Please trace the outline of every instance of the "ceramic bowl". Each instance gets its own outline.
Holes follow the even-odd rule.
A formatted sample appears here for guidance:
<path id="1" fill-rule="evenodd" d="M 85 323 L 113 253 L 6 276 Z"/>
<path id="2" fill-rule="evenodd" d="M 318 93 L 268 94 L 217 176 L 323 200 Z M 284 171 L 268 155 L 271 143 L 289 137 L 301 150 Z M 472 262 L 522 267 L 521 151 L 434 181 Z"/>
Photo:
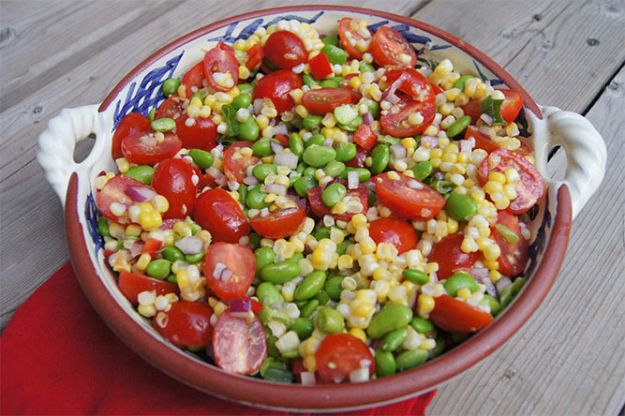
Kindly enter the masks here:
<path id="1" fill-rule="evenodd" d="M 340 6 L 299 6 L 256 11 L 220 21 L 194 31 L 157 51 L 128 73 L 99 104 L 64 110 L 51 121 L 39 139 L 39 161 L 46 171 L 47 178 L 65 205 L 66 228 L 73 265 L 85 293 L 103 319 L 119 337 L 141 356 L 165 373 L 203 392 L 237 402 L 261 407 L 302 411 L 346 411 L 400 401 L 431 390 L 474 365 L 506 342 L 538 308 L 555 280 L 565 254 L 572 220 L 599 185 L 604 175 L 606 153 L 602 138 L 587 120 L 580 116 L 551 107 L 540 107 L 506 71 L 477 49 L 448 33 L 422 22 L 380 11 Z M 204 52 L 221 40 L 228 43 L 247 38 L 260 26 L 266 27 L 284 19 L 309 23 L 324 33 L 335 33 L 338 19 L 347 16 L 367 19 L 372 30 L 384 25 L 396 28 L 419 52 L 420 61 L 431 67 L 444 58 L 451 59 L 456 69 L 476 75 L 496 86 L 504 86 L 523 93 L 525 105 L 522 117 L 524 127 L 531 135 L 528 144 L 534 148 L 538 168 L 548 185 L 548 191 L 530 226 L 532 233 L 531 259 L 526 270 L 528 282 L 513 304 L 489 326 L 449 352 L 415 369 L 369 382 L 353 384 L 304 386 L 278 384 L 227 373 L 174 346 L 160 337 L 134 310 L 117 288 L 114 277 L 104 261 L 102 240 L 97 231 L 97 211 L 94 201 L 94 179 L 100 171 L 116 169 L 110 154 L 112 132 L 123 116 L 130 112 L 147 113 L 149 109 L 162 101 L 161 85 L 166 78 L 181 75 L 203 56 Z M 567 152 L 568 169 L 564 181 L 550 181 L 546 175 L 547 153 L 558 144 Z M 73 161 L 73 151 L 76 143 L 94 132 L 97 138 L 89 156 L 79 164 Z"/>

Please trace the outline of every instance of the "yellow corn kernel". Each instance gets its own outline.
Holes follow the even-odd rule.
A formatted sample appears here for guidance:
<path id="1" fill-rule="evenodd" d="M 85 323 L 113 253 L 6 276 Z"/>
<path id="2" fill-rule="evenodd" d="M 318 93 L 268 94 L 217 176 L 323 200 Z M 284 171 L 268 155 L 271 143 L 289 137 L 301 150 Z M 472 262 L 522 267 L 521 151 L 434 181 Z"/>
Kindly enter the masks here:
<path id="1" fill-rule="evenodd" d="M 459 225 L 457 221 L 453 219 L 448 219 L 447 224 L 447 234 L 454 234 L 458 231 L 458 227 Z"/>
<path id="2" fill-rule="evenodd" d="M 366 334 L 363 329 L 359 328 L 352 328 L 351 330 L 350 328 L 349 334 L 357 338 L 366 343 L 367 339 Z"/>
<path id="3" fill-rule="evenodd" d="M 126 227 L 125 231 L 125 235 L 128 236 L 137 237 L 141 236 L 142 228 L 135 224 L 131 224 Z"/>
<path id="4" fill-rule="evenodd" d="M 125 158 L 119 158 L 115 160 L 115 161 L 120 172 L 121 173 L 125 173 L 130 169 L 130 165 L 129 161 Z"/>
<path id="5" fill-rule="evenodd" d="M 360 243 L 360 247 L 364 255 L 365 254 L 370 254 L 374 252 L 376 248 L 375 242 L 374 241 L 371 237 L 367 237 L 362 241 Z"/>
<path id="6" fill-rule="evenodd" d="M 497 193 L 502 193 L 503 191 L 503 186 L 500 182 L 492 181 L 489 180 L 484 186 L 484 191 L 491 195 Z"/>
<path id="7" fill-rule="evenodd" d="M 418 298 L 418 312 L 419 316 L 426 319 L 429 317 L 429 313 L 434 309 L 435 304 L 434 297 L 421 293 Z"/>
<path id="8" fill-rule="evenodd" d="M 496 270 L 490 270 L 489 273 L 489 277 L 493 283 L 495 283 L 502 278 L 502 274 Z"/>
<path id="9" fill-rule="evenodd" d="M 365 227 L 367 224 L 367 219 L 365 215 L 361 213 L 353 216 L 352 217 L 351 221 L 355 228 Z"/>
<path id="10" fill-rule="evenodd" d="M 380 208 L 379 213 L 380 217 L 389 217 L 391 214 L 391 212 L 389 208 L 383 206 L 383 207 Z"/>
<path id="11" fill-rule="evenodd" d="M 349 79 L 349 85 L 351 88 L 356 90 L 359 89 L 362 84 L 360 77 L 356 76 L 353 77 Z"/>
<path id="12" fill-rule="evenodd" d="M 188 237 L 192 235 L 192 231 L 190 226 L 187 222 L 183 221 L 179 221 L 174 224 L 173 229 L 173 230 L 178 236 L 183 237 Z"/>
<path id="13" fill-rule="evenodd" d="M 148 230 L 152 230 L 158 228 L 162 225 L 162 218 L 160 213 L 152 209 L 148 211 L 142 211 L 139 216 L 138 220 L 143 229 Z"/>
<path id="14" fill-rule="evenodd" d="M 505 174 L 501 173 L 502 172 L 491 171 L 488 176 L 488 181 L 498 182 L 502 185 L 506 184 L 506 178 Z"/>
<path id="15" fill-rule="evenodd" d="M 389 171 L 387 174 L 388 178 L 392 180 L 399 180 L 400 178 L 399 174 L 397 172 L 393 171 Z"/>
<path id="16" fill-rule="evenodd" d="M 250 72 L 248 68 L 244 65 L 240 65 L 239 68 L 238 74 L 240 79 L 246 79 L 250 76 Z"/>
<path id="17" fill-rule="evenodd" d="M 468 300 L 471 295 L 471 291 L 467 288 L 466 287 L 459 289 L 457 292 L 457 296 L 461 298 L 461 299 Z"/>
<path id="18" fill-rule="evenodd" d="M 141 254 L 136 264 L 138 269 L 142 271 L 146 269 L 148 265 L 151 261 L 151 257 L 149 253 L 145 253 Z"/>
<path id="19" fill-rule="evenodd" d="M 214 312 L 216 316 L 220 316 L 227 308 L 226 304 L 225 304 L 222 302 L 218 302 L 213 309 Z"/>
<path id="20" fill-rule="evenodd" d="M 375 306 L 371 303 L 359 301 L 352 301 L 352 306 L 351 310 L 352 314 L 358 317 L 363 317 L 367 318 L 371 316 L 375 310 Z"/>
<path id="21" fill-rule="evenodd" d="M 352 256 L 345 254 L 340 256 L 339 255 L 338 263 L 338 267 L 340 271 L 350 269 L 354 266 L 353 265 L 354 260 Z"/>
<path id="22" fill-rule="evenodd" d="M 493 243 L 485 248 L 483 251 L 484 257 L 488 260 L 495 260 L 500 257 L 501 251 L 498 245 Z"/>
<path id="23" fill-rule="evenodd" d="M 309 114 L 308 110 L 302 105 L 297 105 L 295 108 L 295 110 L 296 114 L 300 116 L 302 118 L 306 118 Z"/>
<path id="24" fill-rule="evenodd" d="M 382 267 L 379 267 L 374 270 L 373 275 L 373 279 L 377 281 L 384 280 L 390 280 L 391 276 L 390 272 L 386 269 Z"/>

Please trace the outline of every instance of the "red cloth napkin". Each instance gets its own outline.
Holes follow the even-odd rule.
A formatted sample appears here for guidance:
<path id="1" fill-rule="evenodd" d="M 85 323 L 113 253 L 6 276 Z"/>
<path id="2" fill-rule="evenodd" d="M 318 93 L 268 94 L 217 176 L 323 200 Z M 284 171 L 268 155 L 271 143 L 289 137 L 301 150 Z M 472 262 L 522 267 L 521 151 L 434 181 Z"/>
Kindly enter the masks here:
<path id="1" fill-rule="evenodd" d="M 147 363 L 123 344 L 103 323 L 85 298 L 73 273 L 71 266 L 68 262 L 50 278 L 18 309 L 0 338 L 1 358 L 1 377 L 0 414 L 188 414 L 285 415 L 286 413 L 261 410 L 221 400 L 199 392 L 172 379 Z M 396 404 L 353 413 L 368 415 L 423 415 L 436 392 L 432 391 L 419 397 Z"/>

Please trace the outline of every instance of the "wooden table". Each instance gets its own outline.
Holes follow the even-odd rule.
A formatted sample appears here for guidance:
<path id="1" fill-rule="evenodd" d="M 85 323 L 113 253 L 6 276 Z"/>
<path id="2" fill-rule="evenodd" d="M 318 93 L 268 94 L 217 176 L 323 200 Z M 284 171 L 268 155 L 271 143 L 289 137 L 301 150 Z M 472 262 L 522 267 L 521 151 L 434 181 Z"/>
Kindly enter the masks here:
<path id="1" fill-rule="evenodd" d="M 622 414 L 625 397 L 625 282 L 624 269 L 625 157 L 623 136 L 625 129 L 625 4 L 624 0 L 566 1 L 483 0 L 474 2 L 459 0 L 342 1 L 421 19 L 465 39 L 489 55 L 515 76 L 538 102 L 585 114 L 603 135 L 608 147 L 608 171 L 601 189 L 576 219 L 566 260 L 554 288 L 538 312 L 503 348 L 441 389 L 430 410 L 431 415 L 472 414 Z M 154 50 L 184 33 L 230 15 L 281 4 L 311 3 L 302 1 L 85 1 L 0 1 L 0 126 L 0 228 L 0 311 L 2 328 L 25 298 L 68 258 L 61 206 L 35 159 L 37 138 L 49 119 L 64 108 L 99 102 L 123 75 Z M 563 156 L 559 155 L 554 166 L 562 166 Z"/>

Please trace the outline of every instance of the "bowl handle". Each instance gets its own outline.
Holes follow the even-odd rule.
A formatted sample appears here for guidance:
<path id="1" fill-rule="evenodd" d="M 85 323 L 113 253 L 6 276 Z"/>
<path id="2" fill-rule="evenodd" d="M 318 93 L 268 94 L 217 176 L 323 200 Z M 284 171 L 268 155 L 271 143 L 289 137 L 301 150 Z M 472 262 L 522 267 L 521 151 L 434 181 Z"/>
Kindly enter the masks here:
<path id="1" fill-rule="evenodd" d="M 573 218 L 579 213 L 598 188 L 605 174 L 607 154 L 605 144 L 601 135 L 585 117 L 573 112 L 564 111 L 555 107 L 540 107 L 547 122 L 547 126 L 550 134 L 550 146 L 560 145 L 564 148 L 567 158 L 567 166 L 565 178 L 562 182 L 567 185 L 571 193 Z"/>
<path id="2" fill-rule="evenodd" d="M 60 199 L 61 203 L 65 206 L 66 193 L 71 174 L 81 168 L 92 166 L 97 159 L 96 151 L 97 143 L 103 141 L 97 141 L 88 157 L 80 163 L 76 163 L 73 158 L 75 148 L 77 143 L 85 139 L 92 133 L 100 131 L 101 119 L 98 109 L 99 104 L 63 109 L 60 114 L 50 120 L 46 128 L 39 136 L 38 142 L 39 146 L 37 156 L 38 161 L 43 168 L 47 179 Z"/>

